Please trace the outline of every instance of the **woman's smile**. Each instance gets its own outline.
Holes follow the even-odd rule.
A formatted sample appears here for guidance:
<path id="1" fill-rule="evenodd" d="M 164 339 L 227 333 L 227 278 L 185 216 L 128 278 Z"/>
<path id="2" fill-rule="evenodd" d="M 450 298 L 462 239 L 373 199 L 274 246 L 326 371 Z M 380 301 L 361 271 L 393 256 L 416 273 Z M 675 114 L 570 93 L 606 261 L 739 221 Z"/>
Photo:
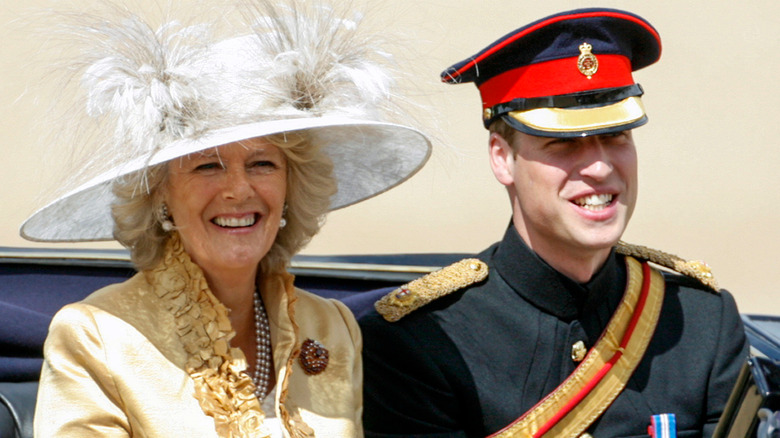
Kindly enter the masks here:
<path id="1" fill-rule="evenodd" d="M 241 228 L 246 228 L 254 226 L 259 221 L 260 216 L 257 212 L 238 216 L 217 216 L 210 221 L 219 227 L 232 229 Z"/>

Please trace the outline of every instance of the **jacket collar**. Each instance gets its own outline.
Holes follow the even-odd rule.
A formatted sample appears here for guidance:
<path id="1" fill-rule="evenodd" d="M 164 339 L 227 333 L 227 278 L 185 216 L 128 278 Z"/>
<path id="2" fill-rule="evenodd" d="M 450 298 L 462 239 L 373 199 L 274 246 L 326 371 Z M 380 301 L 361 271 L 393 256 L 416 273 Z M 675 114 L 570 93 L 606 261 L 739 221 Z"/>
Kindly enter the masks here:
<path id="1" fill-rule="evenodd" d="M 610 302 L 619 301 L 626 284 L 625 266 L 618 258 L 613 248 L 604 264 L 588 283 L 578 283 L 554 269 L 526 245 L 513 225 L 510 225 L 494 253 L 491 264 L 497 272 L 515 292 L 539 308 L 564 320 L 572 320 L 606 300 Z"/>

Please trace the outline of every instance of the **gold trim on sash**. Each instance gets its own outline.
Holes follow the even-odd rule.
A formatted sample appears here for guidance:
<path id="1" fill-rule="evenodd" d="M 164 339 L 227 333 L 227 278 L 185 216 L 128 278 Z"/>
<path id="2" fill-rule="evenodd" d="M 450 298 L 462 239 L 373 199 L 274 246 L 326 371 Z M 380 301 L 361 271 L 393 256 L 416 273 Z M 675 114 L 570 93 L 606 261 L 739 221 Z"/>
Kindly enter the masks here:
<path id="1" fill-rule="evenodd" d="M 557 437 L 577 437 L 589 427 L 607 408 L 620 393 L 643 356 L 653 334 L 659 318 L 664 296 L 664 281 L 662 275 L 657 271 L 631 257 L 625 257 L 629 281 L 622 300 L 605 330 L 596 344 L 576 369 L 556 390 L 549 394 L 534 407 L 508 426 L 489 437 L 504 438 L 528 438 L 546 435 Z"/>

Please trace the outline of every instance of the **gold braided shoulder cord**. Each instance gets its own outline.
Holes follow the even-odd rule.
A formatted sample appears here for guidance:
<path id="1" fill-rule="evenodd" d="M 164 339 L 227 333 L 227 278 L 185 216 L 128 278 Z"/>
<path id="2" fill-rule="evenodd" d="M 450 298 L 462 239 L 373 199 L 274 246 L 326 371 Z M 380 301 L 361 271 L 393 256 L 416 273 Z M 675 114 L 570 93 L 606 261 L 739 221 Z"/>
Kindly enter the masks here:
<path id="1" fill-rule="evenodd" d="M 616 253 L 648 261 L 695 279 L 715 291 L 719 290 L 718 284 L 713 275 L 710 268 L 705 262 L 697 260 L 688 261 L 675 255 L 658 250 L 639 245 L 629 244 L 620 240 L 616 246 Z"/>
<path id="2" fill-rule="evenodd" d="M 413 311 L 441 297 L 481 281 L 487 277 L 489 268 L 483 261 L 473 258 L 462 260 L 444 268 L 419 278 L 396 289 L 383 297 L 375 303 L 375 308 L 387 321 L 394 322 L 399 320 Z"/>

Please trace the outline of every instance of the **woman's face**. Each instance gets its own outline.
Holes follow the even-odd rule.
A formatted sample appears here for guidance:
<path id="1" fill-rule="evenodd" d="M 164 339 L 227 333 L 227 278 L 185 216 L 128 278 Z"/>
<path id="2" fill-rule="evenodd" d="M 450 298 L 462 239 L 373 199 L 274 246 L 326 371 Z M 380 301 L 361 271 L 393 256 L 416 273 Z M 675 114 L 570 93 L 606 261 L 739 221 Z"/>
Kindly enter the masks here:
<path id="1" fill-rule="evenodd" d="M 168 210 L 181 237 L 185 249 L 195 263 L 203 269 L 207 276 L 245 269 L 254 269 L 270 249 L 277 235 L 286 195 L 287 165 L 285 156 L 278 147 L 261 138 L 257 138 L 221 146 L 174 160 L 169 163 L 167 184 L 164 195 Z"/>

